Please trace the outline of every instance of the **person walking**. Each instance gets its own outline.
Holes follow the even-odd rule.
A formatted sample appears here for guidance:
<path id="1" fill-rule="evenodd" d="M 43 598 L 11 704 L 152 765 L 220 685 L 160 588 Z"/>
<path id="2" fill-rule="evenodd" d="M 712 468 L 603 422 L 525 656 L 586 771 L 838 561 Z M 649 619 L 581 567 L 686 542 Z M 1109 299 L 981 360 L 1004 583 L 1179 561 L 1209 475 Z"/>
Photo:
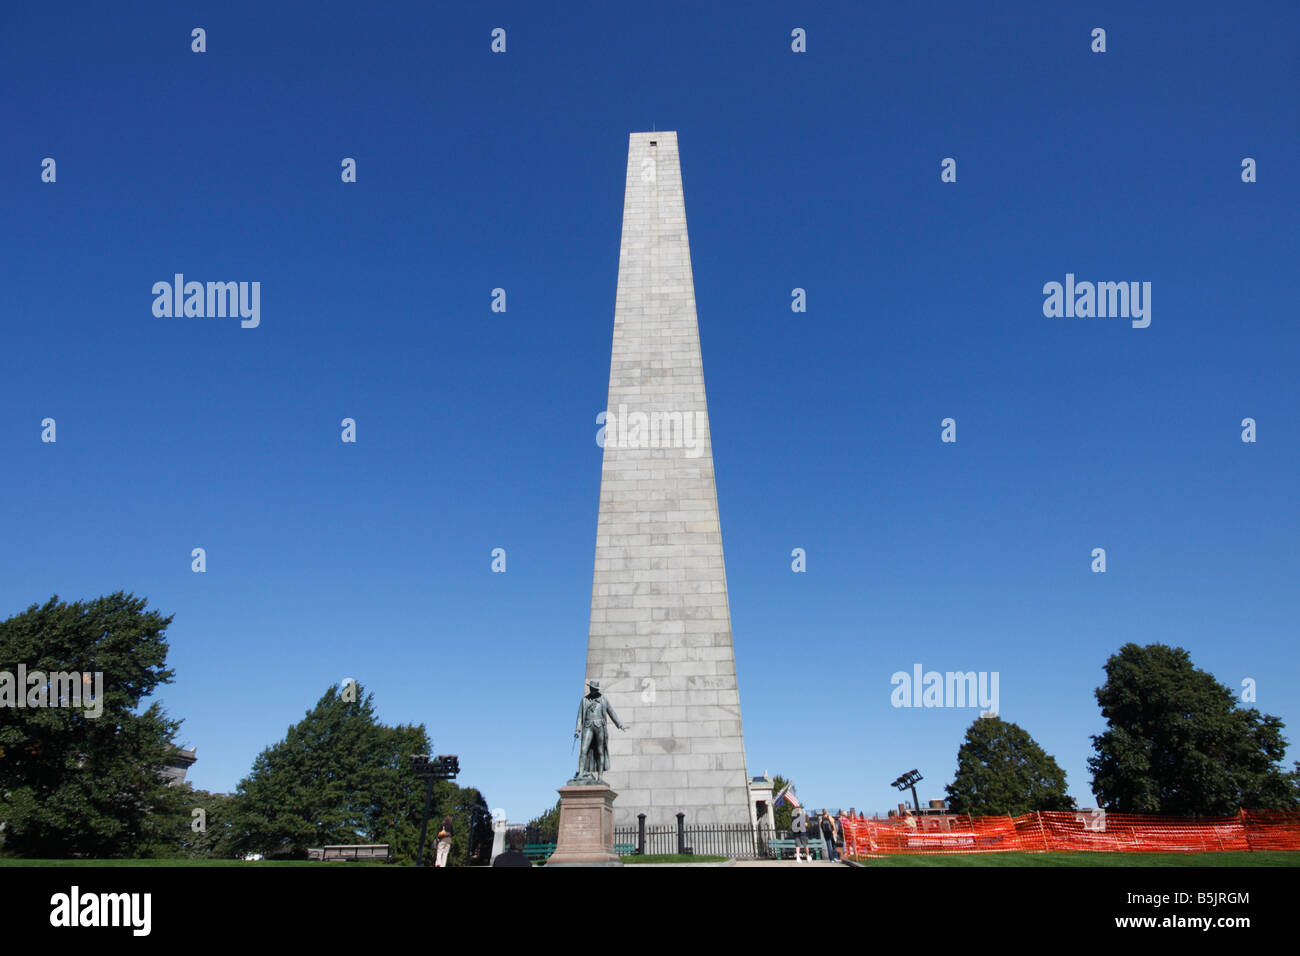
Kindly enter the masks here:
<path id="1" fill-rule="evenodd" d="M 827 809 L 822 812 L 820 827 L 821 834 L 826 846 L 827 859 L 832 862 L 837 861 L 836 844 L 836 822 Z"/>
<path id="2" fill-rule="evenodd" d="M 793 812 L 791 826 L 792 834 L 795 841 L 794 853 L 796 862 L 807 862 L 811 861 L 807 835 L 808 824 L 804 809 L 800 807 L 796 807 Z M 800 857 L 801 847 L 805 858 Z"/>
<path id="3" fill-rule="evenodd" d="M 452 825 L 452 820 L 451 816 L 445 816 L 442 821 L 437 835 L 435 867 L 446 868 L 447 858 L 451 847 Z"/>

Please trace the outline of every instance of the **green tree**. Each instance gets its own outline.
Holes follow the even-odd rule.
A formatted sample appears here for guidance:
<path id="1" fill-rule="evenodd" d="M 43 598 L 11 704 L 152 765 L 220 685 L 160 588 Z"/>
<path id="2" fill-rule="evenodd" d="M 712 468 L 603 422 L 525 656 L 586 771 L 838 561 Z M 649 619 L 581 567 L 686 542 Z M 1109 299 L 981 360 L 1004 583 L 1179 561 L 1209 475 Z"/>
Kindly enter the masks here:
<path id="1" fill-rule="evenodd" d="M 378 766 L 368 785 L 369 800 L 374 808 L 368 842 L 388 844 L 396 860 L 403 862 L 414 862 L 418 844 L 419 826 L 424 808 L 425 782 L 412 773 L 410 756 L 430 753 L 430 742 L 423 725 L 400 725 L 394 728 L 381 728 L 387 742 L 377 761 Z M 442 783 L 435 784 L 435 796 L 431 813 L 430 832 L 437 833 L 435 815 L 439 811 Z"/>
<path id="2" fill-rule="evenodd" d="M 435 861 L 436 837 L 444 818 L 451 817 L 452 844 L 448 856 L 448 866 L 458 866 L 466 863 L 486 865 L 490 860 L 493 836 L 490 813 L 485 800 L 476 788 L 461 788 L 452 781 L 436 781 L 425 844 L 425 866 L 433 866 Z M 402 858 L 414 861 L 420 821 L 423 810 L 424 786 L 420 786 L 419 810 L 410 819 L 410 853 Z"/>
<path id="3" fill-rule="evenodd" d="M 414 844 L 404 826 L 417 805 L 422 809 L 423 785 L 410 771 L 409 754 L 428 752 L 428 739 L 422 727 L 383 727 L 374 716 L 373 697 L 356 684 L 344 689 L 332 685 L 303 720 L 289 728 L 284 739 L 263 751 L 236 790 L 233 844 L 239 852 L 259 852 L 268 857 L 304 858 L 309 847 L 326 845 L 389 842 L 396 854 L 414 853 Z"/>
<path id="4" fill-rule="evenodd" d="M 89 708 L 68 706 L 18 707 L 0 704 L 0 821 L 5 824 L 5 852 L 19 855 L 51 857 L 124 857 L 146 854 L 173 840 L 177 797 L 162 775 L 181 722 L 170 719 L 157 700 L 139 712 L 140 703 L 174 675 L 165 665 L 168 646 L 164 633 L 172 618 L 146 609 L 146 599 L 119 592 L 87 602 L 64 603 L 56 596 L 0 623 L 0 673 L 0 703 L 7 693 L 59 695 L 61 691 L 52 681 L 42 689 L 31 685 L 31 674 L 81 674 L 83 691 L 93 694 L 98 674 L 102 676 L 102 695 Z M 19 664 L 27 669 L 28 687 L 16 687 Z"/>
<path id="5" fill-rule="evenodd" d="M 263 751 L 235 793 L 231 844 L 237 853 L 258 852 L 270 858 L 304 858 L 308 848 L 332 844 L 387 843 L 397 862 L 415 862 L 426 791 L 425 781 L 412 772 L 410 756 L 430 753 L 430 741 L 423 725 L 385 726 L 376 720 L 372 697 L 359 684 L 343 689 L 336 685 L 329 688 L 303 720 L 289 728 L 285 739 Z M 490 854 L 491 826 L 485 801 L 476 789 L 459 787 L 451 781 L 436 782 L 426 845 L 426 863 L 431 861 L 434 838 L 443 815 L 453 817 L 453 843 L 448 862 L 463 864 L 472 840 L 477 855 L 485 838 Z"/>
<path id="6" fill-rule="evenodd" d="M 468 787 L 462 788 L 450 783 L 453 792 L 447 804 L 446 815 L 451 815 L 456 822 L 449 859 L 449 865 L 459 865 L 465 861 L 475 865 L 485 865 L 490 862 L 493 836 L 492 823 L 489 809 L 483 796 L 476 788 Z"/>
<path id="7" fill-rule="evenodd" d="M 958 765 L 953 782 L 946 787 L 951 811 L 975 816 L 994 815 L 1016 816 L 1039 810 L 1068 810 L 1076 806 L 1066 791 L 1066 778 L 1062 769 L 1022 727 L 995 716 L 981 716 L 972 723 L 958 752 Z"/>
<path id="8" fill-rule="evenodd" d="M 792 823 L 793 808 L 788 800 L 783 800 L 780 805 L 774 808 L 773 815 L 775 828 L 778 832 L 789 831 Z M 790 781 L 778 774 L 773 776 L 773 800 L 775 800 Z"/>
<path id="9" fill-rule="evenodd" d="M 1095 692 L 1109 729 L 1092 738 L 1096 754 L 1087 761 L 1093 774 L 1093 789 L 1104 808 L 1117 812 L 1183 815 L 1230 815 L 1241 809 L 1282 809 L 1300 807 L 1300 766 L 1288 773 L 1281 766 L 1286 746 L 1281 720 L 1252 708 L 1237 708 L 1233 690 L 1194 666 L 1187 651 L 1161 644 L 1139 646 L 1129 642 L 1106 661 L 1106 683 Z"/>
<path id="10" fill-rule="evenodd" d="M 535 831 L 542 834 L 554 834 L 558 832 L 559 818 L 561 802 L 557 799 L 555 806 L 529 821 L 526 825 L 526 831 L 531 832 Z"/>
<path id="11" fill-rule="evenodd" d="M 235 799 L 233 795 L 193 789 L 188 783 L 176 788 L 181 809 L 175 855 L 189 858 L 230 859 L 236 856 L 233 840 L 234 830 Z M 202 814 L 195 815 L 194 810 L 202 810 Z"/>

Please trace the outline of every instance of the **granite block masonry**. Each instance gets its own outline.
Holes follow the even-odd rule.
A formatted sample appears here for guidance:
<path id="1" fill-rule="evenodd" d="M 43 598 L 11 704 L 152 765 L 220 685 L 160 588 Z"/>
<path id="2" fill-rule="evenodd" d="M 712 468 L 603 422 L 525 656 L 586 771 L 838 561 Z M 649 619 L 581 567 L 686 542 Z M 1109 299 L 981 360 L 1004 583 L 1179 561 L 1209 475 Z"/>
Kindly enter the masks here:
<path id="1" fill-rule="evenodd" d="M 676 825 L 676 813 L 685 812 L 687 824 L 752 823 L 742 728 L 677 135 L 666 131 L 630 134 L 593 580 L 586 678 L 597 681 L 629 731 L 609 731 L 611 768 L 603 777 L 619 795 L 614 809 L 616 826 L 634 826 L 643 811 L 649 825 Z"/>

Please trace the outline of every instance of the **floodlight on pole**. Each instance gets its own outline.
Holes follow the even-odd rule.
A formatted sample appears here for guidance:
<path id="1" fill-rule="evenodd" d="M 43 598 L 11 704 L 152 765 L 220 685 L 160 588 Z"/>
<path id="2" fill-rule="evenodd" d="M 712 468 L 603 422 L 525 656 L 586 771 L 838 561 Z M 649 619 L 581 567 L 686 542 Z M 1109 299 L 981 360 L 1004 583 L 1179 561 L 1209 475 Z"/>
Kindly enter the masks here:
<path id="1" fill-rule="evenodd" d="M 920 812 L 919 803 L 915 787 L 916 783 L 924 778 L 917 769 L 913 769 L 900 776 L 890 783 L 893 786 L 900 791 L 910 788 L 913 798 L 914 810 L 919 813 Z"/>
<path id="2" fill-rule="evenodd" d="M 416 866 L 421 868 L 424 864 L 423 853 L 433 792 L 434 783 L 438 780 L 454 779 L 459 773 L 458 755 L 442 755 L 432 758 L 428 755 L 410 755 L 412 770 L 417 776 L 426 778 L 426 797 L 417 852 Z"/>

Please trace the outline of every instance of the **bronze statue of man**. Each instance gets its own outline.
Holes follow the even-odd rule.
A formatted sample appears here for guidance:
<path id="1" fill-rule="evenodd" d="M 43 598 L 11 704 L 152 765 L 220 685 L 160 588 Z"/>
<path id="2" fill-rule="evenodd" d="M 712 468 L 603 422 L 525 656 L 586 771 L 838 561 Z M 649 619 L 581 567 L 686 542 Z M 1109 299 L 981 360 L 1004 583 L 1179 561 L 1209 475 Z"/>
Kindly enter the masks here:
<path id="1" fill-rule="evenodd" d="M 610 769 L 606 716 L 621 730 L 628 729 L 620 721 L 607 699 L 602 696 L 598 681 L 587 681 L 588 693 L 580 702 L 574 737 L 580 739 L 578 774 L 575 779 L 601 780 L 601 773 Z"/>

